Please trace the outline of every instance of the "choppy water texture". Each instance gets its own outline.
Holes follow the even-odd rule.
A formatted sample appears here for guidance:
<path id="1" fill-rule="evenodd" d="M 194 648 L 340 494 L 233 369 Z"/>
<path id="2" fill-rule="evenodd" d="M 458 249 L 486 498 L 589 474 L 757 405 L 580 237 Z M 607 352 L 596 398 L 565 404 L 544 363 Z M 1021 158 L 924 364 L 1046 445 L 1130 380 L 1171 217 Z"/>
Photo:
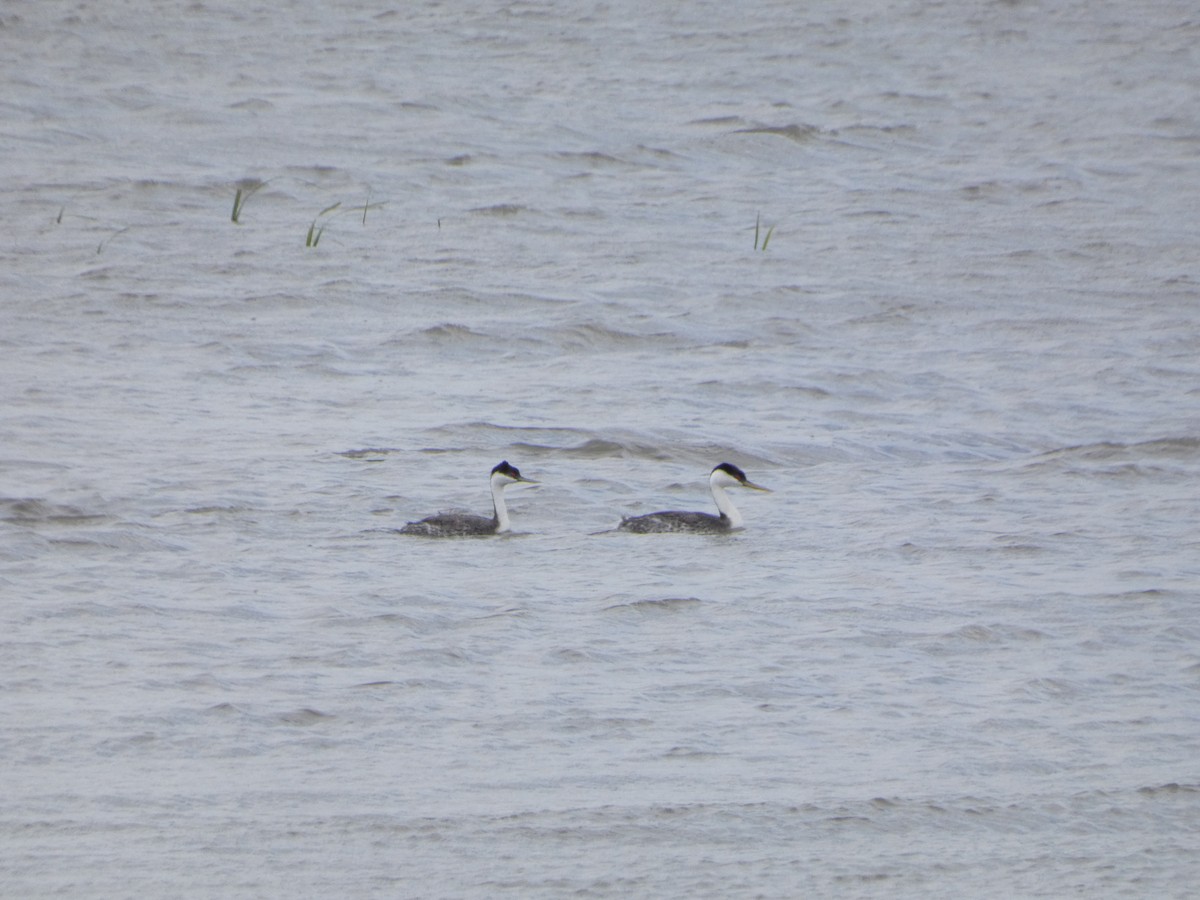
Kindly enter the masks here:
<path id="1" fill-rule="evenodd" d="M 1188 896 L 1200 881 L 1200 563 L 1200 339 L 1197 331 L 1200 19 L 1187 2 L 752 3 L 298 3 L 270 11 L 210 3 L 11 4 L 1 12 L 0 513 L 1 894 L 7 897 L 835 897 Z M 748 528 L 720 537 L 605 534 L 624 514 L 711 507 L 704 479 L 724 459 L 775 493 L 737 495 Z M 542 486 L 508 492 L 516 534 L 486 540 L 422 541 L 393 533 L 404 522 L 450 507 L 488 513 L 487 472 L 505 458 Z"/>

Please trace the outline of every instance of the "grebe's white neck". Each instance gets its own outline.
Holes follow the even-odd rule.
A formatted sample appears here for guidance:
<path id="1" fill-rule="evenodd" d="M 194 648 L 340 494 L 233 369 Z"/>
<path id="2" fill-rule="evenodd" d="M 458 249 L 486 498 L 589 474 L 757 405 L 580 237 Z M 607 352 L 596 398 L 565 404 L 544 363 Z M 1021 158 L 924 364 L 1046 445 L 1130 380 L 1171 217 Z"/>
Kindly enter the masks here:
<path id="1" fill-rule="evenodd" d="M 730 529 L 738 529 L 743 527 L 744 521 L 742 516 L 725 489 L 729 486 L 741 485 L 740 483 L 720 469 L 715 469 L 710 476 L 710 488 L 713 498 L 720 513 L 728 520 Z"/>
<path id="2" fill-rule="evenodd" d="M 490 483 L 494 507 L 494 517 L 497 522 L 496 533 L 504 533 L 510 531 L 511 525 L 503 493 L 506 486 L 513 483 L 512 479 L 498 472 L 491 474 Z"/>

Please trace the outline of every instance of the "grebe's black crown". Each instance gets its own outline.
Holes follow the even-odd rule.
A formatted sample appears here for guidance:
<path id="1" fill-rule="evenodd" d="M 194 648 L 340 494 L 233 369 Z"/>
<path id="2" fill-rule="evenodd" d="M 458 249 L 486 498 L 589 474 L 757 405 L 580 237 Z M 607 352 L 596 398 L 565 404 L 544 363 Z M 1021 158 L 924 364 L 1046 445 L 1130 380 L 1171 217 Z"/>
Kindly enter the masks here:
<path id="1" fill-rule="evenodd" d="M 493 468 L 491 475 L 500 474 L 507 476 L 516 480 L 520 480 L 521 476 L 519 471 L 516 467 L 512 466 L 506 461 L 502 461 Z"/>
<path id="2" fill-rule="evenodd" d="M 745 482 L 748 478 L 741 469 L 730 463 L 724 462 L 714 467 L 713 473 L 719 470 L 723 471 L 740 482 Z"/>

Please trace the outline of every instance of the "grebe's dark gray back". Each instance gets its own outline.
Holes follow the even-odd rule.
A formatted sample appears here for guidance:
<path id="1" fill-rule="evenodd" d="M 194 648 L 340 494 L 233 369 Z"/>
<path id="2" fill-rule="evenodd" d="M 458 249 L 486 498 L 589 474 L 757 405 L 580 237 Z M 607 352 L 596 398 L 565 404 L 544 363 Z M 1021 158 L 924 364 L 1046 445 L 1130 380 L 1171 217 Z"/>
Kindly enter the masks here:
<path id="1" fill-rule="evenodd" d="M 463 513 L 442 513 L 409 523 L 398 531 L 402 534 L 431 537 L 457 537 L 484 536 L 508 532 L 511 526 L 503 494 L 505 487 L 516 483 L 537 484 L 537 482 L 522 476 L 518 469 L 504 460 L 491 470 L 490 485 L 494 509 L 493 517 L 488 517 Z"/>
<path id="2" fill-rule="evenodd" d="M 721 463 L 712 470 L 709 479 L 710 489 L 719 512 L 718 516 L 702 512 L 680 511 L 664 511 L 623 519 L 617 529 L 633 533 L 723 533 L 743 527 L 743 518 L 724 489 L 731 487 L 741 487 L 769 493 L 769 489 L 749 481 L 741 469 L 731 463 Z"/>

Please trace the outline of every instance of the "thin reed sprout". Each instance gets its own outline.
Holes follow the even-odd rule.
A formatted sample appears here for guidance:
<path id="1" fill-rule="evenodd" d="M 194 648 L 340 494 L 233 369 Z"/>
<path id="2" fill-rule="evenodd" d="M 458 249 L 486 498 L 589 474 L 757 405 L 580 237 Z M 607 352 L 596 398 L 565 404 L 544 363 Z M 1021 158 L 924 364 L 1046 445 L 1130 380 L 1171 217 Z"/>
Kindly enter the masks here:
<path id="1" fill-rule="evenodd" d="M 247 179 L 237 187 L 231 215 L 231 221 L 236 224 L 241 224 L 240 218 L 245 205 L 249 198 L 264 187 L 269 182 Z"/>
<path id="2" fill-rule="evenodd" d="M 760 235 L 761 219 L 760 215 L 756 215 L 756 220 L 754 232 L 754 250 L 765 252 L 775 229 L 775 225 L 771 225 L 766 231 L 762 238 L 760 247 Z"/>

